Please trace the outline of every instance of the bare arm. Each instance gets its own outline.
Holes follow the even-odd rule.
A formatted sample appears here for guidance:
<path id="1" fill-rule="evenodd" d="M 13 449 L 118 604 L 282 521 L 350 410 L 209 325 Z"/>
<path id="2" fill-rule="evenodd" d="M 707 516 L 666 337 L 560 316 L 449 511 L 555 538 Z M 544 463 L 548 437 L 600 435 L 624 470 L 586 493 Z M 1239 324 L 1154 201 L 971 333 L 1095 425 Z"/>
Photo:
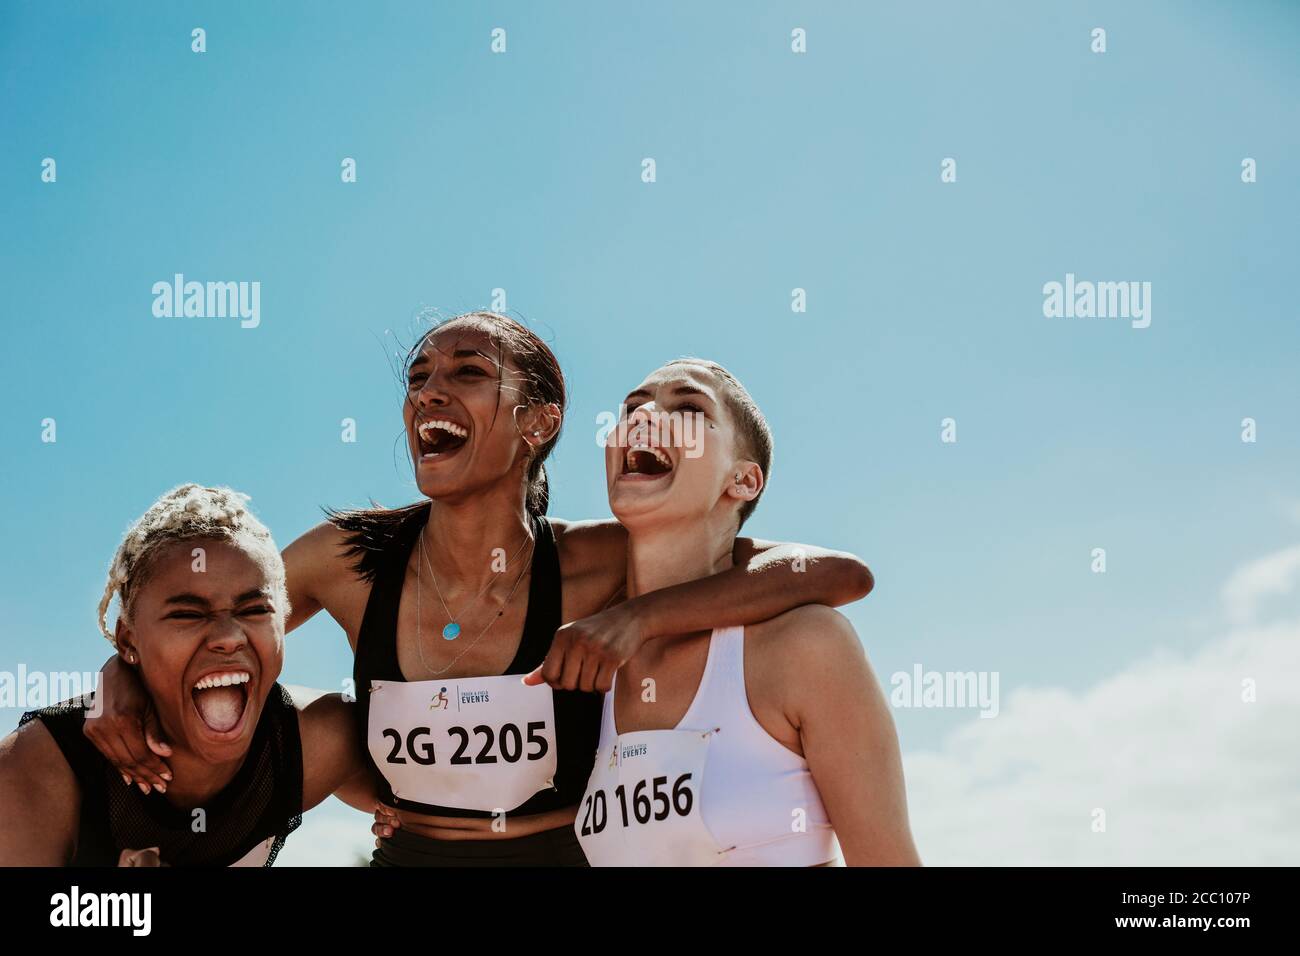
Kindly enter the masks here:
<path id="1" fill-rule="evenodd" d="M 525 679 L 528 684 L 546 682 L 557 688 L 608 691 L 618 668 L 635 654 L 645 641 L 720 627 L 755 624 L 807 603 L 840 606 L 867 596 L 875 583 L 869 568 L 855 555 L 812 546 L 737 539 L 733 552 L 734 567 L 716 574 L 639 596 L 561 627 L 543 664 Z M 616 522 L 590 522 L 568 527 L 567 545 L 595 567 L 625 567 L 626 534 Z"/>
<path id="2" fill-rule="evenodd" d="M 323 605 L 319 596 L 338 570 L 343 534 L 329 522 L 321 522 L 294 540 L 282 552 L 286 573 L 286 581 L 291 612 L 285 626 L 286 633 L 295 629 L 320 611 Z"/>
<path id="3" fill-rule="evenodd" d="M 734 567 L 717 574 L 646 594 L 627 602 L 643 620 L 646 639 L 715 628 L 758 623 L 799 606 L 814 604 L 836 607 L 864 598 L 872 589 L 875 581 L 867 565 L 854 555 L 803 544 L 762 542 L 738 538 L 733 551 Z"/>
<path id="4" fill-rule="evenodd" d="M 352 703 L 345 702 L 339 693 L 321 695 L 299 712 L 303 759 L 303 811 L 311 809 L 333 794 L 346 803 L 368 814 L 373 813 L 377 803 L 377 792 L 368 767 L 363 762 Z"/>
<path id="5" fill-rule="evenodd" d="M 851 624 L 839 613 L 823 608 L 801 610 L 795 632 L 785 636 L 783 659 L 795 665 L 783 669 L 787 716 L 798 731 L 802 748 L 843 853 L 846 865 L 901 866 L 921 865 L 908 822 L 905 787 L 898 739 L 887 702 Z"/>
<path id="6" fill-rule="evenodd" d="M 0 821 L 0 866 L 68 866 L 75 852 L 80 813 L 80 792 L 73 773 L 54 740 L 40 720 L 34 720 L 0 741 Z"/>

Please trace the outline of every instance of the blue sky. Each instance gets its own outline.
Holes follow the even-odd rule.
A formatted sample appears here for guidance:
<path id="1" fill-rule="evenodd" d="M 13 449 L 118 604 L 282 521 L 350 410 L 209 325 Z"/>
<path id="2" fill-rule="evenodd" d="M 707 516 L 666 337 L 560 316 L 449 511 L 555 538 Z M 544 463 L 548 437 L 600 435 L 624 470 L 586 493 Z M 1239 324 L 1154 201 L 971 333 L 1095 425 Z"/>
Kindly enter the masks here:
<path id="1" fill-rule="evenodd" d="M 874 567 L 877 592 L 848 610 L 881 677 L 910 668 L 999 671 L 1002 689 L 1048 685 L 1078 694 L 1157 648 L 1190 655 L 1216 633 L 1224 584 L 1239 566 L 1295 544 L 1299 495 L 1296 275 L 1300 194 L 1292 167 L 1300 149 L 1300 8 L 1288 3 L 711 3 L 165 4 L 17 3 L 0 6 L 0 277 L 5 291 L 3 429 L 0 669 L 96 669 L 109 649 L 93 623 L 107 563 L 125 526 L 165 489 L 190 479 L 242 489 L 283 546 L 321 518 L 320 507 L 414 501 L 391 355 L 418 333 L 417 312 L 488 306 L 494 288 L 551 342 L 569 377 L 573 404 L 551 472 L 554 515 L 607 516 L 595 419 L 663 360 L 691 353 L 719 359 L 747 383 L 777 435 L 772 482 L 748 532 L 854 550 Z M 261 324 L 153 317 L 151 286 L 179 271 L 194 280 L 261 281 Z M 1042 286 L 1070 272 L 1082 279 L 1152 282 L 1152 324 L 1043 317 Z M 289 637 L 285 679 L 331 689 L 351 670 L 344 634 L 323 615 Z M 897 712 L 905 751 L 938 747 L 972 712 Z M 808 53 L 790 52 L 791 28 L 807 29 Z M 491 29 L 507 29 L 507 53 L 489 52 Z M 358 182 L 340 183 L 342 158 L 357 159 Z M 1090 52 L 1090 30 L 1107 29 L 1107 53 Z M 43 418 L 58 421 L 58 443 L 39 441 Z M 807 289 L 807 313 L 790 312 L 792 288 Z M 944 157 L 957 159 L 957 183 L 939 182 Z M 207 29 L 207 53 L 190 52 L 193 27 Z M 341 419 L 358 421 L 358 441 L 339 441 Z M 1089 571 L 1094 547 L 1107 549 L 1107 573 Z M 1241 183 L 1242 158 L 1257 160 L 1258 182 Z M 40 182 L 43 158 L 57 159 L 57 183 Z M 657 183 L 640 181 L 642 158 L 657 160 Z M 945 417 L 957 420 L 957 443 L 939 442 Z M 1258 442 L 1239 440 L 1246 416 L 1258 421 Z"/>

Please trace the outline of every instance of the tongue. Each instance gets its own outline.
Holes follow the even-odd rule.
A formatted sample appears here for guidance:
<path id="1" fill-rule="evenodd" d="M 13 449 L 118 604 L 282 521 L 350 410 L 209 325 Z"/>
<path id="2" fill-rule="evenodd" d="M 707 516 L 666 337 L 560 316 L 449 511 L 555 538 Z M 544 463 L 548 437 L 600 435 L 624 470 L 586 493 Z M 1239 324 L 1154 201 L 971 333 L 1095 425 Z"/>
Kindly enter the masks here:
<path id="1" fill-rule="evenodd" d="M 431 451 L 441 454 L 446 454 L 458 449 L 464 445 L 467 439 L 446 432 L 440 431 L 435 434 L 435 439 L 431 444 Z"/>
<path id="2" fill-rule="evenodd" d="M 215 732 L 228 732 L 238 724 L 244 708 L 244 690 L 239 686 L 223 686 L 209 689 L 195 691 L 193 695 L 197 711 L 204 723 Z"/>
<path id="3" fill-rule="evenodd" d="M 664 473 L 669 470 L 649 451 L 634 451 L 631 456 L 628 470 L 633 473 L 649 475 L 656 475 Z"/>

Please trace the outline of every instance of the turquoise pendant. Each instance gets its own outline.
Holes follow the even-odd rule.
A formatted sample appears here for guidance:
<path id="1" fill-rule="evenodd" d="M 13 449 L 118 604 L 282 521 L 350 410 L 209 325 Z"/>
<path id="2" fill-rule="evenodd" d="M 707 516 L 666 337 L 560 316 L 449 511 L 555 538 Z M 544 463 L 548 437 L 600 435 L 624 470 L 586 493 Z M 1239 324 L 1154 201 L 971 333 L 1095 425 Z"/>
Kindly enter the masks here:
<path id="1" fill-rule="evenodd" d="M 460 633 L 460 626 L 455 622 L 449 622 L 442 630 L 442 635 L 444 639 L 449 641 L 457 639 Z"/>

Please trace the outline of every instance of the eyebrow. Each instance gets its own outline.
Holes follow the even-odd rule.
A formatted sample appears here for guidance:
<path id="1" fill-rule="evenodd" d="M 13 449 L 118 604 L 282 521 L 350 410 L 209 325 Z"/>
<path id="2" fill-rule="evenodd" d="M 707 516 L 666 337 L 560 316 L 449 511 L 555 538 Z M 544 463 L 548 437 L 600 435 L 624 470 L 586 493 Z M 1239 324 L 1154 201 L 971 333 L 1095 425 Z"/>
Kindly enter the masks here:
<path id="1" fill-rule="evenodd" d="M 480 350 L 472 349 L 456 349 L 452 355 L 453 359 L 472 357 L 478 357 L 490 362 L 495 361 L 490 356 Z M 427 352 L 421 352 L 420 356 L 412 362 L 409 368 L 412 370 L 419 366 L 427 364 L 430 360 Z"/>
<path id="2" fill-rule="evenodd" d="M 212 605 L 206 598 L 189 592 L 185 592 L 167 598 L 164 604 L 198 605 L 204 607 L 208 607 Z M 258 598 L 264 598 L 268 596 L 267 588 L 253 588 L 239 595 L 233 603 L 237 605 Z"/>
<path id="3" fill-rule="evenodd" d="M 712 401 L 714 397 L 706 391 L 692 385 L 677 385 L 671 393 L 675 396 L 689 395 L 694 396 L 699 396 Z M 641 388 L 629 393 L 623 403 L 628 405 L 632 399 L 643 397 L 647 398 L 651 396 L 651 392 L 647 389 Z"/>

